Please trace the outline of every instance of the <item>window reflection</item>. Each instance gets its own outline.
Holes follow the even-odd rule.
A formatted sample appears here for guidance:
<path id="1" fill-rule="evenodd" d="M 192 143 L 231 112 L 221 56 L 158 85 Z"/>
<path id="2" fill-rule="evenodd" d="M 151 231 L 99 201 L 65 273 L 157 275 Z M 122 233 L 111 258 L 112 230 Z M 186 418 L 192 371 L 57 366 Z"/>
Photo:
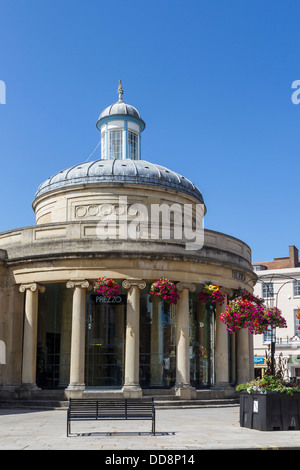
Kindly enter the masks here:
<path id="1" fill-rule="evenodd" d="M 125 327 L 125 321 L 126 301 L 120 305 L 105 303 L 99 304 L 95 302 L 95 295 L 87 293 L 87 300 L 86 325 L 86 344 L 85 367 L 85 381 L 86 387 L 115 387 L 119 388 L 123 385 L 124 367 Z"/>
<path id="2" fill-rule="evenodd" d="M 171 387 L 175 384 L 176 372 L 176 346 L 175 342 L 176 338 L 176 306 L 167 304 L 166 302 L 160 301 L 158 297 L 149 294 L 150 283 L 145 290 L 141 294 L 141 314 L 140 337 L 140 383 L 142 387 Z"/>
<path id="3" fill-rule="evenodd" d="M 215 311 L 213 306 L 209 303 L 200 302 L 198 299 L 198 294 L 196 293 L 190 295 L 190 353 L 191 385 L 197 388 L 207 387 L 213 384 L 214 380 L 214 333 Z"/>

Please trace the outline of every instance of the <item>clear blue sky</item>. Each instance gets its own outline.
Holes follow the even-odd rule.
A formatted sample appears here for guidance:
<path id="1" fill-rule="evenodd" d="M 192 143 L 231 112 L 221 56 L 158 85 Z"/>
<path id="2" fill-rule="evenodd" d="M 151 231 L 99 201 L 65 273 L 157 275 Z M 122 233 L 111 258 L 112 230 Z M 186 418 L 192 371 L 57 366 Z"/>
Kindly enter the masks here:
<path id="1" fill-rule="evenodd" d="M 99 141 L 99 132 L 94 125 L 101 111 L 117 100 L 118 79 L 123 79 L 124 101 L 137 107 L 146 123 L 142 145 L 142 159 L 168 167 L 192 180 L 202 192 L 208 209 L 204 227 L 237 237 L 250 245 L 254 261 L 263 261 L 288 255 L 288 245 L 295 244 L 300 249 L 299 185 L 300 107 L 291 103 L 292 82 L 300 79 L 300 1 L 269 0 L 156 0 L 152 1 L 52 0 L 0 0 L 0 79 L 6 84 L 6 105 L 0 104 L 1 211 L 0 231 L 36 224 L 31 205 L 39 184 L 58 171 L 86 160 Z M 91 159 L 100 158 L 100 147 Z"/>

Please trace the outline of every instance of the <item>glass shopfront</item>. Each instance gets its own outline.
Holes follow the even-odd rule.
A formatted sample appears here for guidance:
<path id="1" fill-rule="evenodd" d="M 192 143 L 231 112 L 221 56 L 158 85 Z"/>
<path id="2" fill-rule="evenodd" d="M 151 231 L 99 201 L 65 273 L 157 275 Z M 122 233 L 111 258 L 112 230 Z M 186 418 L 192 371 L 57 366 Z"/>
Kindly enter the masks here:
<path id="1" fill-rule="evenodd" d="M 151 284 L 147 284 L 147 287 L 141 293 L 141 298 L 140 311 L 141 315 L 140 322 L 140 384 L 142 388 L 158 388 L 171 387 L 175 384 L 176 374 L 176 306 L 160 301 L 158 297 L 149 294 Z"/>
<path id="2" fill-rule="evenodd" d="M 85 363 L 85 384 L 87 388 L 121 388 L 124 383 L 125 337 L 127 290 L 122 295 L 110 302 L 106 302 L 91 291 L 86 291 Z M 37 385 L 42 388 L 65 388 L 69 385 L 72 318 L 72 289 L 67 289 L 65 283 L 59 284 L 48 284 L 44 293 L 39 295 L 37 355 Z M 170 305 L 149 294 L 151 283 L 147 283 L 146 288 L 140 291 L 140 384 L 142 388 L 170 388 L 175 385 L 176 375 L 176 305 Z M 208 387 L 214 383 L 215 313 L 213 306 L 199 301 L 197 293 L 190 294 L 190 353 L 191 385 L 197 388 Z"/>
<path id="3" fill-rule="evenodd" d="M 38 318 L 37 345 L 37 358 L 36 379 L 37 385 L 41 388 L 65 388 L 69 385 L 70 371 L 71 329 L 72 321 L 72 290 L 66 288 L 66 284 L 48 284 L 45 293 L 39 295 Z"/>
<path id="4" fill-rule="evenodd" d="M 86 338 L 85 383 L 86 387 L 107 387 L 118 388 L 122 387 L 124 378 L 125 331 L 126 303 L 127 296 L 123 294 L 112 298 L 108 300 L 105 297 L 87 292 L 87 299 L 86 322 Z"/>
<path id="5" fill-rule="evenodd" d="M 209 303 L 200 302 L 198 299 L 198 293 L 190 294 L 190 367 L 191 371 L 190 374 L 191 385 L 198 388 L 211 386 L 214 382 L 214 366 L 215 334 L 215 308 Z"/>

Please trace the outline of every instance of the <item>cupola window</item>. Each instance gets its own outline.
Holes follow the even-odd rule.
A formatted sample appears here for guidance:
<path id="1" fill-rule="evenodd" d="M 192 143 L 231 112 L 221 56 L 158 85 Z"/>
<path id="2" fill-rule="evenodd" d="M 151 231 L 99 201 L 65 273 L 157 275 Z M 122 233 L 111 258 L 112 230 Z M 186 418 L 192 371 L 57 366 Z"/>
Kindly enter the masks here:
<path id="1" fill-rule="evenodd" d="M 122 130 L 113 130 L 111 131 L 110 132 L 110 159 L 122 159 L 123 155 L 123 135 Z"/>
<path id="2" fill-rule="evenodd" d="M 138 135 L 135 133 L 131 131 L 129 131 L 128 134 L 128 158 L 132 159 L 133 160 L 138 160 Z"/>
<path id="3" fill-rule="evenodd" d="M 102 159 L 105 159 L 106 157 L 106 143 L 105 134 L 103 133 L 101 140 L 101 145 L 102 143 L 101 147 Z"/>

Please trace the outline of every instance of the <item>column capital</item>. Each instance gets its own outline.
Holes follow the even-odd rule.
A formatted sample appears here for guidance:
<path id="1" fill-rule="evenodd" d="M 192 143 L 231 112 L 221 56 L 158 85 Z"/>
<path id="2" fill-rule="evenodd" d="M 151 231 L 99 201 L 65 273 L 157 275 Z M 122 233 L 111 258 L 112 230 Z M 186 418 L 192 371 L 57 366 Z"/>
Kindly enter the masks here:
<path id="1" fill-rule="evenodd" d="M 182 291 L 184 289 L 189 289 L 190 292 L 195 292 L 196 288 L 195 284 L 187 282 L 181 282 L 181 281 L 176 284 L 176 288 L 178 291 Z"/>
<path id="2" fill-rule="evenodd" d="M 76 287 L 84 288 L 88 288 L 89 286 L 89 282 L 87 280 L 83 280 L 84 279 L 80 280 L 69 280 L 66 285 L 67 288 L 74 289 Z"/>
<path id="3" fill-rule="evenodd" d="M 33 283 L 27 283 L 25 284 L 21 284 L 19 288 L 20 293 L 21 292 L 26 292 L 24 291 L 29 290 L 33 292 L 38 291 L 42 293 L 45 292 L 45 286 L 39 285 L 41 284 Z"/>
<path id="4" fill-rule="evenodd" d="M 129 288 L 133 286 L 137 286 L 140 290 L 144 289 L 146 287 L 146 283 L 144 280 L 138 279 L 126 279 L 122 282 L 122 286 L 123 288 L 128 290 Z"/>

